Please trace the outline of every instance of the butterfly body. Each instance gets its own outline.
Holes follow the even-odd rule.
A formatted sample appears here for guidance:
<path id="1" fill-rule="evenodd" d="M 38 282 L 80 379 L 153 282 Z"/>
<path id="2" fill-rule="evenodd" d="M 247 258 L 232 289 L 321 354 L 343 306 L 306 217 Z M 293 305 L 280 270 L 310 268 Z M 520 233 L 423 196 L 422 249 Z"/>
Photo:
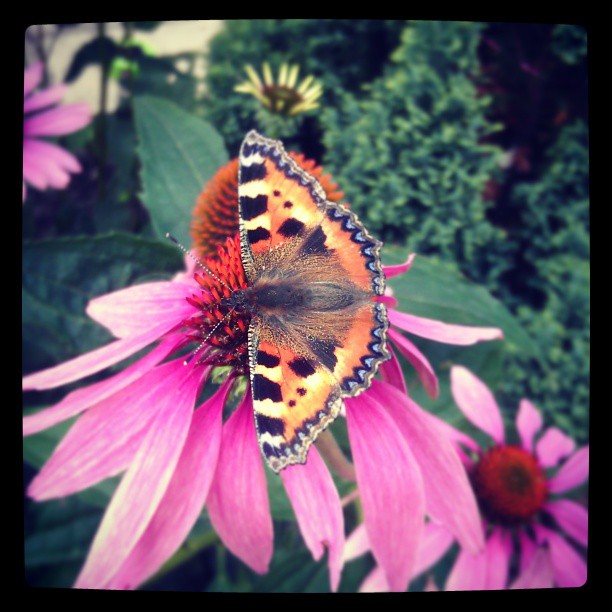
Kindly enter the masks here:
<path id="1" fill-rule="evenodd" d="M 280 142 L 269 140 L 252 131 L 245 137 L 240 154 L 239 195 L 241 256 L 249 286 L 226 298 L 225 305 L 250 314 L 248 337 L 249 370 L 259 444 L 269 465 L 276 472 L 293 463 L 305 463 L 309 446 L 338 415 L 345 397 L 354 396 L 368 388 L 379 364 L 390 356 L 386 347 L 387 316 L 384 304 L 377 302 L 376 297 L 384 292 L 385 281 L 379 256 L 380 242 L 370 237 L 355 215 L 342 205 L 327 201 L 319 183 L 287 155 Z"/>

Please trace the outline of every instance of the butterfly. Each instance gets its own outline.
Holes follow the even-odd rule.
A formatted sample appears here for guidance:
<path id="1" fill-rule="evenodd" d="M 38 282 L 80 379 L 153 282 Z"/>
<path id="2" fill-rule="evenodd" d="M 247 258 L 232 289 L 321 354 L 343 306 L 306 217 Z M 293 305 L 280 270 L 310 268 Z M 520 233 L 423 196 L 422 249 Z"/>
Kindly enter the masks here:
<path id="1" fill-rule="evenodd" d="M 320 433 L 334 421 L 343 406 L 343 398 L 355 396 L 368 388 L 380 364 L 390 357 L 386 337 L 389 324 L 385 305 L 375 300 L 385 290 L 385 278 L 380 259 L 381 242 L 371 237 L 353 212 L 341 204 L 328 201 L 320 183 L 287 154 L 281 142 L 265 138 L 253 130 L 246 135 L 240 148 L 238 197 L 241 258 L 249 287 L 234 292 L 226 301 L 226 306 L 251 314 L 248 335 L 248 363 L 256 427 L 261 451 L 271 469 L 277 473 L 290 464 L 305 463 L 309 448 Z"/>

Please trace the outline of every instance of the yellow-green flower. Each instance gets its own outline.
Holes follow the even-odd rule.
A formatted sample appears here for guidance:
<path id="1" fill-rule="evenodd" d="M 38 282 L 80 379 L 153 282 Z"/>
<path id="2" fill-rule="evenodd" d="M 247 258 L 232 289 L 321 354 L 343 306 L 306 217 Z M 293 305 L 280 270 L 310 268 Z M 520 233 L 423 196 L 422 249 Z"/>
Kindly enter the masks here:
<path id="1" fill-rule="evenodd" d="M 246 65 L 245 70 L 249 78 L 235 87 L 235 91 L 252 95 L 256 98 L 271 112 L 275 114 L 291 116 L 317 108 L 319 105 L 317 101 L 323 92 L 321 84 L 310 75 L 305 78 L 298 84 L 299 65 L 283 63 L 280 67 L 276 83 L 271 68 L 268 62 L 264 62 L 262 69 L 262 78 L 251 65 Z"/>

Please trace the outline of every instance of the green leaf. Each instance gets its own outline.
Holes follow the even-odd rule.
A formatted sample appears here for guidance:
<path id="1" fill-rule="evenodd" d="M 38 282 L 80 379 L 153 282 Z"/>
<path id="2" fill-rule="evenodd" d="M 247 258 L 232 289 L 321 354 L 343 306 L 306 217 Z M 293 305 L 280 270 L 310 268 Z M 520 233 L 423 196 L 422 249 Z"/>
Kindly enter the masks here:
<path id="1" fill-rule="evenodd" d="M 110 333 L 86 316 L 85 309 L 91 298 L 140 282 L 168 277 L 182 267 L 182 257 L 173 245 L 145 239 L 130 234 L 114 233 L 102 236 L 66 238 L 23 243 L 22 274 L 22 306 L 23 370 L 27 372 L 49 366 L 97 347 L 111 339 Z"/>
<path id="2" fill-rule="evenodd" d="M 475 326 L 498 327 L 503 330 L 505 349 L 518 350 L 529 356 L 539 357 L 539 349 L 520 324 L 503 304 L 496 299 L 483 287 L 468 281 L 453 265 L 425 257 L 417 256 L 409 272 L 389 280 L 389 285 L 394 289 L 394 295 L 399 301 L 398 309 L 414 315 L 435 319 L 449 323 Z M 384 245 L 383 254 L 386 264 L 404 262 L 408 254 L 405 249 L 391 245 Z"/>
<path id="3" fill-rule="evenodd" d="M 169 232 L 185 245 L 190 244 L 189 232 L 192 210 L 201 191 L 220 166 L 228 162 L 228 156 L 222 139 L 210 124 L 188 113 L 169 101 L 151 96 L 136 96 L 134 103 L 136 125 L 139 142 L 138 150 L 142 166 L 143 202 L 151 216 L 153 227 L 160 237 Z"/>

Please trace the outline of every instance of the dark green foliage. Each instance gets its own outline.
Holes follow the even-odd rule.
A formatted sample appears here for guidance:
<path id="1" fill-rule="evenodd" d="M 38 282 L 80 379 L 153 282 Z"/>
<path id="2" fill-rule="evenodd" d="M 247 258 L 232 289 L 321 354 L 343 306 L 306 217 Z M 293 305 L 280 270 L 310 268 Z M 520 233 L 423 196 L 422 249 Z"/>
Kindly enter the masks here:
<path id="1" fill-rule="evenodd" d="M 565 62 L 569 64 L 578 64 L 586 59 L 587 51 L 587 33 L 585 29 L 579 26 L 566 24 L 558 24 L 553 31 L 552 50 Z"/>
<path id="2" fill-rule="evenodd" d="M 300 80 L 310 74 L 323 83 L 324 94 L 321 100 L 322 106 L 334 105 L 339 94 L 343 91 L 358 93 L 362 85 L 378 76 L 382 71 L 390 53 L 397 45 L 404 22 L 391 20 L 263 19 L 259 20 L 232 20 L 226 22 L 224 30 L 212 40 L 208 56 L 209 67 L 206 79 L 208 94 L 203 104 L 205 115 L 224 137 L 230 153 L 235 156 L 245 132 L 254 127 L 260 127 L 256 117 L 259 103 L 249 95 L 234 92 L 234 86 L 247 79 L 243 66 L 249 62 L 260 74 L 262 62 L 270 62 L 275 78 L 282 62 L 297 63 L 300 67 Z M 308 148 L 308 139 L 318 139 L 317 114 L 311 112 L 301 126 L 297 141 L 302 148 Z"/>
<path id="3" fill-rule="evenodd" d="M 507 386 L 516 400 L 518 395 L 530 397 L 560 426 L 572 432 L 584 442 L 588 437 L 589 378 L 590 370 L 590 274 L 588 129 L 583 122 L 579 121 L 564 128 L 548 152 L 545 166 L 535 181 L 518 185 L 511 196 L 521 227 L 514 233 L 518 252 L 525 264 L 518 267 L 523 272 L 513 278 L 513 294 L 506 288 L 505 302 L 513 307 L 527 330 L 541 347 L 543 360 L 536 363 L 524 357 L 513 360 Z M 530 295 L 539 306 L 531 307 L 525 304 L 525 295 Z"/>
<path id="4" fill-rule="evenodd" d="M 499 150 L 483 140 L 497 128 L 485 117 L 490 98 L 478 96 L 476 81 L 479 66 L 476 53 L 480 32 L 479 24 L 452 22 L 415 22 L 404 30 L 401 46 L 392 54 L 392 62 L 382 77 L 368 87 L 369 95 L 360 100 L 346 94 L 337 108 L 327 108 L 323 120 L 326 150 L 325 165 L 346 192 L 346 198 L 371 230 L 385 239 L 407 241 L 410 248 L 422 254 L 438 254 L 457 261 L 470 278 L 482 280 L 492 266 L 488 261 L 492 245 L 502 251 L 504 234 L 486 220 L 487 203 L 483 197 L 486 185 L 497 170 Z"/>

